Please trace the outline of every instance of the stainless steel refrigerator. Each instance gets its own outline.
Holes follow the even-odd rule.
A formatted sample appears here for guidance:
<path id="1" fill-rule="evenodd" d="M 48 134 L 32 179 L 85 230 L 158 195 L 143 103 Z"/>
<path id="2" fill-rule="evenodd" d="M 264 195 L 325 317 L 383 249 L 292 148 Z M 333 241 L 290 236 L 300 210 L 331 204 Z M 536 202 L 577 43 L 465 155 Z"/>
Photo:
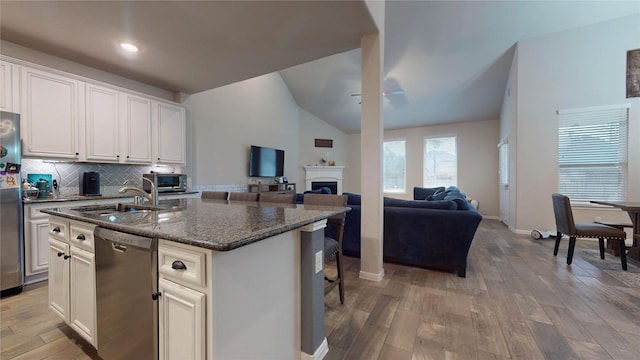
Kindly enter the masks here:
<path id="1" fill-rule="evenodd" d="M 21 151 L 19 114 L 0 112 L 0 289 L 0 296 L 8 295 L 21 292 L 23 284 L 23 223 L 20 168 L 21 164 Z"/>

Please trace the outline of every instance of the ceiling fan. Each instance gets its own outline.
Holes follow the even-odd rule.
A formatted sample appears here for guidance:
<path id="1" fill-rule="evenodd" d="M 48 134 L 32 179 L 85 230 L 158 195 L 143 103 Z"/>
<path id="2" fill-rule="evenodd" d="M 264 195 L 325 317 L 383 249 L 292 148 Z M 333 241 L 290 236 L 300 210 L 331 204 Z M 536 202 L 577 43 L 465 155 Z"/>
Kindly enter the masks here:
<path id="1" fill-rule="evenodd" d="M 394 91 L 388 91 L 390 92 L 384 91 L 382 93 L 383 97 L 386 103 L 390 101 L 388 97 L 389 96 L 399 95 L 403 95 L 406 93 L 402 90 L 398 90 Z M 363 95 L 359 93 L 356 94 L 351 94 L 352 97 L 356 97 L 357 96 L 361 97 Z M 363 103 L 360 100 L 359 104 Z"/>

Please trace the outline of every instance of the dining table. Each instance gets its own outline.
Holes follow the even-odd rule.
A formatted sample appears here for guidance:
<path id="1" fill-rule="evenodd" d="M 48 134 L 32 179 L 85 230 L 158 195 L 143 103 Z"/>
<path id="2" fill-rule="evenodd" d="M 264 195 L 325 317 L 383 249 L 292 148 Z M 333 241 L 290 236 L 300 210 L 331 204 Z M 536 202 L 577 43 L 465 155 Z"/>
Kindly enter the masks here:
<path id="1" fill-rule="evenodd" d="M 592 200 L 591 203 L 615 207 L 627 212 L 631 219 L 633 226 L 633 241 L 631 246 L 627 253 L 627 257 L 630 257 L 636 260 L 640 260 L 640 247 L 639 243 L 640 237 L 640 202 L 611 201 L 606 201 Z"/>

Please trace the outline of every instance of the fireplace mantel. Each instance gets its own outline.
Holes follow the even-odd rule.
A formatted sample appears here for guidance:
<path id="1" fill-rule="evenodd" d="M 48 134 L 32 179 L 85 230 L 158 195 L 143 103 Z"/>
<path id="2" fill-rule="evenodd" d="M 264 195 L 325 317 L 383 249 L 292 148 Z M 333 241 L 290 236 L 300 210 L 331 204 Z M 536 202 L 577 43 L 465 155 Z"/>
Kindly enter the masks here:
<path id="1" fill-rule="evenodd" d="M 338 194 L 342 194 L 343 182 L 343 174 L 344 166 L 304 166 L 305 172 L 305 184 L 306 182 L 305 190 L 312 190 L 312 182 L 320 182 L 324 181 L 328 182 L 333 181 L 337 182 L 337 186 Z"/>

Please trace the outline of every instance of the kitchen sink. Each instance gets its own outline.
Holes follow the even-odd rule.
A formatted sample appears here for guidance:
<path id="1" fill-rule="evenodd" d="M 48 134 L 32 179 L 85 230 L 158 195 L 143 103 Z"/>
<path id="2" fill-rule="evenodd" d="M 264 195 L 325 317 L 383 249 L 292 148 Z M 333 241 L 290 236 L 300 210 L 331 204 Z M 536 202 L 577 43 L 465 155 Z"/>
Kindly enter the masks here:
<path id="1" fill-rule="evenodd" d="M 161 205 L 157 207 L 153 207 L 152 205 L 146 205 L 142 204 L 138 205 L 131 203 L 116 203 L 118 204 L 100 205 L 92 205 L 70 208 L 70 210 L 76 211 L 85 216 L 93 216 L 91 217 L 120 213 L 148 213 L 152 211 L 162 211 L 160 212 L 180 210 L 181 206 L 171 205 Z"/>
<path id="2" fill-rule="evenodd" d="M 131 203 L 121 203 L 106 205 L 92 205 L 70 208 L 69 210 L 75 211 L 86 217 L 118 223 L 139 223 L 161 218 L 171 217 L 169 214 L 183 209 L 179 202 L 167 202 L 164 204 L 160 204 L 157 208 L 147 204 L 138 205 Z"/>

